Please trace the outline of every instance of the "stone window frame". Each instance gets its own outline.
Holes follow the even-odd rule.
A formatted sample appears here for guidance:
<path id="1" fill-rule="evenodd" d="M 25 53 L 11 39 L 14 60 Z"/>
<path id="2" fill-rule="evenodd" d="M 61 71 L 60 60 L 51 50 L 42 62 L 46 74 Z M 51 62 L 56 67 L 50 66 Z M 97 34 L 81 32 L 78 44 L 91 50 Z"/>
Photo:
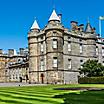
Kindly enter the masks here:
<path id="1" fill-rule="evenodd" d="M 83 44 L 78 44 L 80 45 L 79 49 L 80 47 L 80 54 L 84 53 L 83 52 Z"/>
<path id="2" fill-rule="evenodd" d="M 40 70 L 43 71 L 44 71 L 44 59 L 41 59 L 40 62 Z"/>
<path id="3" fill-rule="evenodd" d="M 58 40 L 57 39 L 53 39 L 52 41 L 52 45 L 53 49 L 57 49 L 58 47 Z"/>
<path id="4" fill-rule="evenodd" d="M 68 52 L 71 52 L 71 41 L 68 41 Z"/>
<path id="5" fill-rule="evenodd" d="M 96 46 L 96 55 L 99 55 L 99 49 L 97 45 Z"/>
<path id="6" fill-rule="evenodd" d="M 43 42 L 41 42 L 40 47 L 40 52 L 44 52 L 44 46 Z"/>
<path id="7" fill-rule="evenodd" d="M 71 36 L 68 36 L 68 41 L 72 40 L 71 39 Z"/>
<path id="8" fill-rule="evenodd" d="M 41 40 L 45 39 L 43 37 L 43 36 L 40 36 Z"/>
<path id="9" fill-rule="evenodd" d="M 80 61 L 80 68 L 82 68 L 82 65 L 84 61 L 83 60 L 82 58 Z"/>
<path id="10" fill-rule="evenodd" d="M 58 58 L 57 57 L 53 57 L 53 63 L 52 63 L 54 68 L 57 68 L 58 66 Z"/>
<path id="11" fill-rule="evenodd" d="M 72 69 L 72 60 L 70 59 L 68 59 L 68 68 L 69 70 Z"/>
<path id="12" fill-rule="evenodd" d="M 79 42 L 82 43 L 82 39 L 80 38 L 79 37 Z"/>
<path id="13" fill-rule="evenodd" d="M 102 47 L 102 56 L 104 56 L 104 47 Z"/>

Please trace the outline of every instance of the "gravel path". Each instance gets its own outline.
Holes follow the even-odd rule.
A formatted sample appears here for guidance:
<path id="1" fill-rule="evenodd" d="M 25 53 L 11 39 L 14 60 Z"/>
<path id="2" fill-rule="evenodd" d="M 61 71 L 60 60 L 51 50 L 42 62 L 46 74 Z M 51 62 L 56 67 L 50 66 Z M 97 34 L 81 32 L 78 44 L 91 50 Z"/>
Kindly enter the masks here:
<path id="1" fill-rule="evenodd" d="M 22 86 L 43 86 L 47 84 L 34 84 L 22 83 L 0 83 L 0 87 L 9 87 Z"/>

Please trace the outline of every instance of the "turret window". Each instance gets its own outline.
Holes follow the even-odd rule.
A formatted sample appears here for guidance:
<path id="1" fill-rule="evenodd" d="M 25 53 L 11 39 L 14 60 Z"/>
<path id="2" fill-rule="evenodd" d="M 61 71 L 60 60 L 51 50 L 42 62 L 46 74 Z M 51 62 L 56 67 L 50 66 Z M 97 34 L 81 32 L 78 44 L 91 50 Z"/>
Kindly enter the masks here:
<path id="1" fill-rule="evenodd" d="M 100 54 L 99 53 L 98 50 L 98 46 L 96 46 L 96 55 Z"/>
<path id="2" fill-rule="evenodd" d="M 53 41 L 52 45 L 54 49 L 57 49 L 57 39 L 53 39 Z"/>
<path id="3" fill-rule="evenodd" d="M 102 47 L 102 56 L 104 56 L 104 47 Z"/>
<path id="4" fill-rule="evenodd" d="M 43 71 L 44 71 L 44 62 L 43 58 L 40 62 L 40 70 Z"/>
<path id="5" fill-rule="evenodd" d="M 71 37 L 69 35 L 68 37 L 68 41 L 70 41 Z"/>
<path id="6" fill-rule="evenodd" d="M 53 36 L 56 36 L 56 32 L 53 32 Z"/>
<path id="7" fill-rule="evenodd" d="M 81 43 L 80 45 L 80 54 L 84 53 L 83 52 L 83 47 Z"/>
<path id="8" fill-rule="evenodd" d="M 40 50 L 42 53 L 44 50 L 43 43 L 41 43 Z"/>
<path id="9" fill-rule="evenodd" d="M 83 68 L 82 63 L 83 65 L 83 60 L 80 60 L 80 68 Z"/>
<path id="10" fill-rule="evenodd" d="M 54 57 L 53 60 L 53 67 L 57 67 L 58 65 L 57 61 L 58 63 L 57 57 Z"/>
<path id="11" fill-rule="evenodd" d="M 71 42 L 69 40 L 68 45 L 68 52 L 72 51 L 71 50 Z"/>
<path id="12" fill-rule="evenodd" d="M 82 39 L 79 39 L 80 44 L 82 41 Z"/>
<path id="13" fill-rule="evenodd" d="M 68 69 L 71 69 L 71 59 L 68 59 Z"/>

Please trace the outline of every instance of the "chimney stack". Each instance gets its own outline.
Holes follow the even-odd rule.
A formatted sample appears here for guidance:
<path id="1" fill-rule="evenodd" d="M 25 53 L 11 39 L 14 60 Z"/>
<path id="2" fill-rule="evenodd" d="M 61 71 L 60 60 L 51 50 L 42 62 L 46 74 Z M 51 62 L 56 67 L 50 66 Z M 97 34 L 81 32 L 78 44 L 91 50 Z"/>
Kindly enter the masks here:
<path id="1" fill-rule="evenodd" d="M 80 24 L 79 27 L 80 31 L 83 32 L 84 30 L 84 24 Z"/>
<path id="2" fill-rule="evenodd" d="M 20 51 L 20 55 L 24 55 L 24 48 L 20 48 L 19 51 Z"/>
<path id="3" fill-rule="evenodd" d="M 1 48 L 0 50 L 0 55 L 4 54 L 3 53 L 3 50 Z"/>
<path id="4" fill-rule="evenodd" d="M 13 56 L 14 54 L 14 49 L 8 49 L 8 54 L 9 56 Z"/>
<path id="5" fill-rule="evenodd" d="M 78 26 L 77 27 L 78 23 L 79 22 L 74 21 L 71 21 L 71 30 L 76 30 Z"/>

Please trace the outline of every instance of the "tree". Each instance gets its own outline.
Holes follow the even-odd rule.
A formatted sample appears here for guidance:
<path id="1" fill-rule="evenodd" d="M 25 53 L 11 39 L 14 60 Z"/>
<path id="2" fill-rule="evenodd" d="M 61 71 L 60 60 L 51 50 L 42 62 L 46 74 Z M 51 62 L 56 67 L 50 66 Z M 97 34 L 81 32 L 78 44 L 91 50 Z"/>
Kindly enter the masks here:
<path id="1" fill-rule="evenodd" d="M 97 60 L 89 60 L 91 59 L 88 60 L 84 63 L 83 63 L 81 68 L 79 68 L 80 72 L 80 74 L 84 74 L 86 76 L 90 77 L 94 77 L 103 76 L 104 74 L 104 67 L 100 62 L 99 64 Z"/>

